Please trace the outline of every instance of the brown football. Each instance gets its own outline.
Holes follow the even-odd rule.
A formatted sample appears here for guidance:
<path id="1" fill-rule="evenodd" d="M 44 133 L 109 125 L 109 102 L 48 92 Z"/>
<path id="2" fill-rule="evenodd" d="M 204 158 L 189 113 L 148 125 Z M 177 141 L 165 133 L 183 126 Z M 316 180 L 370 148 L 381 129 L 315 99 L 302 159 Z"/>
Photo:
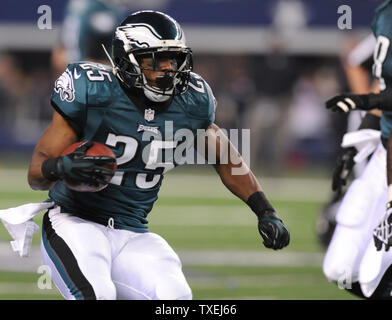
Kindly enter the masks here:
<path id="1" fill-rule="evenodd" d="M 105 184 L 100 184 L 99 186 L 95 186 L 84 183 L 73 181 L 70 179 L 65 179 L 61 181 L 69 188 L 76 191 L 83 192 L 95 192 L 103 190 L 108 184 L 112 177 L 107 175 L 106 179 L 107 183 Z M 86 156 L 108 156 L 116 159 L 115 155 L 111 149 L 105 145 L 94 141 L 93 146 L 89 148 L 86 152 Z M 86 141 L 81 141 L 73 144 L 69 146 L 62 152 L 61 156 L 63 156 L 72 153 L 78 147 Z M 112 164 L 103 165 L 107 168 L 112 169 L 114 173 L 117 168 L 117 163 L 115 162 Z"/>

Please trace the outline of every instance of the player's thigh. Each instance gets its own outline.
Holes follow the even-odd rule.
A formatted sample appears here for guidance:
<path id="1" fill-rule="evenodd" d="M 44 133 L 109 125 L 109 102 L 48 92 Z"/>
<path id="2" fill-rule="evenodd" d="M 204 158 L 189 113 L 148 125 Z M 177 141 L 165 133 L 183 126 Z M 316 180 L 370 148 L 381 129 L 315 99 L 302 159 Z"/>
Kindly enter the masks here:
<path id="1" fill-rule="evenodd" d="M 361 176 L 354 180 L 348 189 L 343 199 L 340 207 L 336 216 L 337 223 L 348 227 L 367 227 L 372 228 L 377 225 L 380 218 L 380 216 L 376 214 L 370 214 L 370 212 L 375 212 L 378 201 L 384 194 L 387 186 L 386 175 L 386 152 L 382 145 L 380 144 L 372 156 Z"/>
<path id="2" fill-rule="evenodd" d="M 112 279 L 116 286 L 118 299 L 125 299 L 140 300 L 144 299 L 161 300 L 190 299 L 192 298 L 191 290 L 182 271 L 182 266 L 179 257 L 164 239 L 158 235 L 153 233 L 143 233 L 131 238 L 112 263 Z"/>
<path id="3" fill-rule="evenodd" d="M 351 276 L 353 281 L 358 281 L 359 265 L 364 255 L 369 242 L 372 238 L 372 234 L 373 230 L 378 224 L 385 212 L 379 209 L 378 203 L 384 199 L 386 194 L 386 174 L 385 153 L 379 152 L 374 155 L 360 178 L 353 181 L 348 190 L 339 208 L 336 219 L 337 223 L 334 233 L 324 259 L 323 270 L 326 276 L 331 280 L 337 281 L 343 276 Z"/>
<path id="4" fill-rule="evenodd" d="M 392 264 L 392 250 L 385 251 L 384 249 L 377 251 L 375 244 L 373 239 L 370 239 L 362 260 L 360 266 L 359 275 L 359 279 L 363 293 L 366 297 L 370 297 L 377 290 L 379 294 L 390 297 L 391 275 L 390 271 L 386 276 L 386 272 Z M 378 207 L 378 211 L 383 213 L 383 218 L 385 215 L 385 205 L 387 202 L 387 191 L 385 191 L 384 197 L 379 200 L 377 207 Z M 388 281 L 389 287 L 389 292 L 380 292 L 379 287 L 383 278 L 383 281 Z M 379 222 L 381 222 L 381 218 Z"/>
<path id="5" fill-rule="evenodd" d="M 63 296 L 68 299 L 116 299 L 115 287 L 111 279 L 111 251 L 109 243 L 104 233 L 104 227 L 68 214 L 60 213 L 58 207 L 53 209 L 44 215 L 42 233 L 42 240 L 41 249 L 44 262 L 51 268 L 53 280 Z"/>
<path id="6" fill-rule="evenodd" d="M 373 230 L 378 224 L 383 215 L 383 211 L 380 211 L 378 207 L 373 205 L 364 210 L 366 214 L 362 216 L 362 218 L 357 220 L 357 223 L 337 223 L 334 233 L 325 255 L 323 263 L 323 271 L 327 278 L 334 281 L 338 281 L 343 276 L 351 277 L 353 282 L 357 282 L 358 278 L 360 264 L 366 251 L 368 245 L 372 238 Z M 382 193 L 374 203 L 378 202 L 386 196 Z M 346 212 L 354 215 L 355 211 Z M 347 210 L 344 206 L 340 209 Z"/>
<path id="7" fill-rule="evenodd" d="M 370 233 L 367 228 L 355 228 L 337 225 L 335 229 L 334 234 L 326 252 L 323 263 L 323 272 L 328 279 L 332 281 L 339 281 L 344 277 L 351 278 L 354 283 L 358 280 L 359 268 L 360 262 L 366 249 L 366 247 L 370 239 Z"/>

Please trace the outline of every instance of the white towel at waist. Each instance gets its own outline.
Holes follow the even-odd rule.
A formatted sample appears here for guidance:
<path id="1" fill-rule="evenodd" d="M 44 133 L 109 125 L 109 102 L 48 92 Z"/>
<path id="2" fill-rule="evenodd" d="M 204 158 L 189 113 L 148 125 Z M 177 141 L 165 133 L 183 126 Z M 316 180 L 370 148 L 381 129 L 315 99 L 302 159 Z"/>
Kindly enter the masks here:
<path id="1" fill-rule="evenodd" d="M 351 147 L 355 147 L 358 152 L 354 159 L 355 163 L 359 163 L 366 159 L 368 156 L 374 152 L 380 142 L 381 132 L 377 130 L 369 129 L 362 129 L 355 131 L 346 133 L 343 137 L 343 140 L 341 146 L 344 148 Z"/>
<path id="2" fill-rule="evenodd" d="M 17 251 L 21 257 L 27 257 L 30 250 L 33 236 L 39 229 L 38 225 L 33 222 L 33 217 L 39 213 L 49 208 L 54 206 L 54 202 L 44 202 L 40 203 L 31 203 L 8 209 L 0 210 L 0 219 L 11 236 L 14 240 L 11 243 L 13 251 Z"/>

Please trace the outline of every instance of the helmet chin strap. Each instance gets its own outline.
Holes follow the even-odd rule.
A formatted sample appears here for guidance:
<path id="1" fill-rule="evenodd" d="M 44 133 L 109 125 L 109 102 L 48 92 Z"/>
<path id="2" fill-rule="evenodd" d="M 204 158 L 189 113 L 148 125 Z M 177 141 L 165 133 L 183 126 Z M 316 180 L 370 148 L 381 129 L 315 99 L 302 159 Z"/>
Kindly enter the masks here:
<path id="1" fill-rule="evenodd" d="M 110 55 L 106 49 L 107 48 L 103 45 L 105 44 L 101 44 L 102 47 L 106 55 L 107 56 L 112 67 L 113 74 L 116 76 L 123 82 L 123 80 L 119 74 L 118 73 L 118 67 L 116 67 Z"/>

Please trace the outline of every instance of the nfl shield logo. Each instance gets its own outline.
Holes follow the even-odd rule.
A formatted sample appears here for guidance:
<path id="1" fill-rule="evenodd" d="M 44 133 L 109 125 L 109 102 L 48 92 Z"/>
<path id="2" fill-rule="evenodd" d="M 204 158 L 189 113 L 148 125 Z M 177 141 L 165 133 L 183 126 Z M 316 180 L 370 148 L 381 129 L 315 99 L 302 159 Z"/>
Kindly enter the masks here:
<path id="1" fill-rule="evenodd" d="M 155 111 L 154 110 L 149 108 L 150 109 L 145 109 L 145 116 L 144 116 L 147 121 L 152 121 L 154 118 Z"/>

